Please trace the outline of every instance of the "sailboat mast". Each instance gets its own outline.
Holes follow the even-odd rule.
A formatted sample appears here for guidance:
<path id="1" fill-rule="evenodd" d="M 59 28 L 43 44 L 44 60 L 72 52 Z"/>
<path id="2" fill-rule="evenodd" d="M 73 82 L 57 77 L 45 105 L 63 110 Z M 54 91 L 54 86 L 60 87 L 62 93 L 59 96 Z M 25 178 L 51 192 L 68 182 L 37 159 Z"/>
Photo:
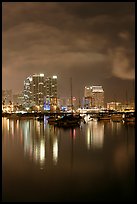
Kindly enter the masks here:
<path id="1" fill-rule="evenodd" d="M 71 105 L 72 115 L 73 113 L 73 102 L 72 89 L 72 78 L 70 78 L 70 84 L 71 88 L 70 86 L 71 90 Z"/>
<path id="2" fill-rule="evenodd" d="M 128 108 L 128 99 L 127 92 L 127 88 L 126 90 L 126 108 Z"/>

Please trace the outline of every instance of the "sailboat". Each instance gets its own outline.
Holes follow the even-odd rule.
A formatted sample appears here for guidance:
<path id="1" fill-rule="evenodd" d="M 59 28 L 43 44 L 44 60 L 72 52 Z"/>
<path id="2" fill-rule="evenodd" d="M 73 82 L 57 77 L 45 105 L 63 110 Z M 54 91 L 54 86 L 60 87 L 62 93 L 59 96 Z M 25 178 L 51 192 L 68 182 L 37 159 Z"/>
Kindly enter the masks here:
<path id="1" fill-rule="evenodd" d="M 55 125 L 61 127 L 71 127 L 80 126 L 80 124 L 82 117 L 79 115 L 74 115 L 73 110 L 73 103 L 72 88 L 72 77 L 70 81 L 71 85 L 71 113 L 65 116 L 58 120 L 57 120 Z"/>
<path id="2" fill-rule="evenodd" d="M 129 112 L 125 113 L 124 121 L 127 122 L 135 122 L 135 112 Z"/>

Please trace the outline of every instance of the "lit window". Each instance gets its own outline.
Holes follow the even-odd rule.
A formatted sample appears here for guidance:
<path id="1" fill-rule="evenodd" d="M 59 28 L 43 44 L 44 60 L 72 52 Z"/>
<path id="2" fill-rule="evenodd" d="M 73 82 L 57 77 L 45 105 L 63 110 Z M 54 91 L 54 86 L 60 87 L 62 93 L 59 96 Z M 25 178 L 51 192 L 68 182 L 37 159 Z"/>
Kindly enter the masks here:
<path id="1" fill-rule="evenodd" d="M 56 79 L 57 77 L 58 76 L 53 76 L 53 79 Z"/>

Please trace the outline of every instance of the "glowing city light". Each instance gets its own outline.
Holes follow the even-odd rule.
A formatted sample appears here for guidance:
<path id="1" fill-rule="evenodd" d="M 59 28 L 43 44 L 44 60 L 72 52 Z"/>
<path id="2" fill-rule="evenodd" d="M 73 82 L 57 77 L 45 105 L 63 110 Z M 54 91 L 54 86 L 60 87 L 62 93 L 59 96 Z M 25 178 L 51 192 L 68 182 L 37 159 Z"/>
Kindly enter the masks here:
<path id="1" fill-rule="evenodd" d="M 57 79 L 57 76 L 53 76 L 53 79 Z"/>

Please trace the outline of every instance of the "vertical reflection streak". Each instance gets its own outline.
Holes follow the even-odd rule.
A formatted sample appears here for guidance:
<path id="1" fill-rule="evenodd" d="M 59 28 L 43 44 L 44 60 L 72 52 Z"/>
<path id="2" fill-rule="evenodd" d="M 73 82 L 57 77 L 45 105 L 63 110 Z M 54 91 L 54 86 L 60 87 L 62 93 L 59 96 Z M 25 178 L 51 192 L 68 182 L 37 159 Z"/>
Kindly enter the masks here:
<path id="1" fill-rule="evenodd" d="M 43 167 L 45 160 L 45 147 L 44 140 L 41 140 L 40 147 L 40 161 L 41 167 Z"/>
<path id="2" fill-rule="evenodd" d="M 96 121 L 90 121 L 88 124 L 86 132 L 86 137 L 87 149 L 89 150 L 91 147 L 96 148 L 101 148 L 103 147 L 104 133 L 104 123 L 100 123 Z"/>
<path id="3" fill-rule="evenodd" d="M 58 159 L 58 142 L 56 137 L 53 142 L 53 162 L 56 166 Z"/>

